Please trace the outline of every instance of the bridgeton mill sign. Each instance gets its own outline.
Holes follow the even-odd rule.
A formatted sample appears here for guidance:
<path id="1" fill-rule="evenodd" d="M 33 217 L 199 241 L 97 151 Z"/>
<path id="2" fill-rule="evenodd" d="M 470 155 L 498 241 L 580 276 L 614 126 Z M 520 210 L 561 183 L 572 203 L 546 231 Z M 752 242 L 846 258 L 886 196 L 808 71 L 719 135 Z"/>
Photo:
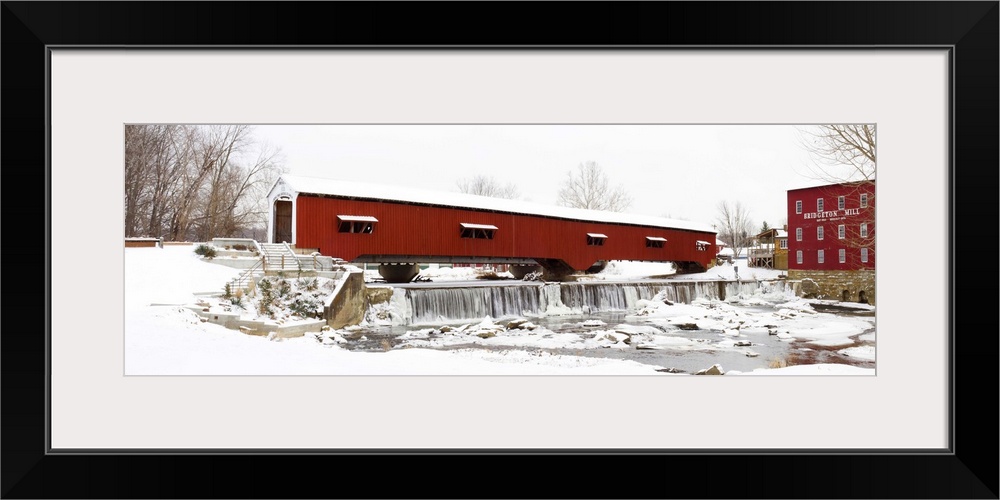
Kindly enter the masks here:
<path id="1" fill-rule="evenodd" d="M 846 219 L 847 216 L 860 215 L 860 208 L 853 208 L 851 209 L 803 213 L 803 219 L 816 219 L 820 221 L 831 220 L 839 220 Z"/>

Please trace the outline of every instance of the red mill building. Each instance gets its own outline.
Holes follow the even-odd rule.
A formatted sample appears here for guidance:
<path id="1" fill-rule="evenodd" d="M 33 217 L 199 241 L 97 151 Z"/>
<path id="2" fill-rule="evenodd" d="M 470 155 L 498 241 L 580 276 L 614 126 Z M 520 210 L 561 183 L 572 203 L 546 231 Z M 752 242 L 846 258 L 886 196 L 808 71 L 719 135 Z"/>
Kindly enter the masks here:
<path id="1" fill-rule="evenodd" d="M 808 296 L 846 301 L 875 303 L 875 210 L 874 199 L 875 185 L 873 181 L 836 184 L 791 190 L 787 192 L 788 214 L 788 279 L 802 281 L 802 292 Z"/>

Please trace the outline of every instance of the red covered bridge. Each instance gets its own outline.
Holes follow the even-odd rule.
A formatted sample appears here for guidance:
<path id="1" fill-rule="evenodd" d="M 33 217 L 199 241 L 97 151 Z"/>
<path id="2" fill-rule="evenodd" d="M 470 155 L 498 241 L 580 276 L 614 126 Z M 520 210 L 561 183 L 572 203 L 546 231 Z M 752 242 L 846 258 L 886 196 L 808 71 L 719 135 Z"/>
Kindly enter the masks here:
<path id="1" fill-rule="evenodd" d="M 560 207 L 447 192 L 421 191 L 400 187 L 283 174 L 269 192 L 269 241 L 287 243 L 357 263 L 379 263 L 382 275 L 389 281 L 408 281 L 416 275 L 415 263 L 476 263 L 515 264 L 511 272 L 520 277 L 540 265 L 549 276 L 561 276 L 591 268 L 611 260 L 674 262 L 679 272 L 699 272 L 705 270 L 716 257 L 716 231 L 706 224 L 647 216 Z"/>

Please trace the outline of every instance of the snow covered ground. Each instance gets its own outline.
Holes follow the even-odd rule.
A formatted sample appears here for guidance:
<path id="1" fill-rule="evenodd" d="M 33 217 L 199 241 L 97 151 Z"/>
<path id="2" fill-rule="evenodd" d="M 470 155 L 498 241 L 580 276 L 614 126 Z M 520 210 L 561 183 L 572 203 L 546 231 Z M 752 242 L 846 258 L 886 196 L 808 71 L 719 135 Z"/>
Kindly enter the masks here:
<path id="1" fill-rule="evenodd" d="M 807 340 L 819 348 L 841 348 L 841 354 L 863 360 L 874 360 L 874 346 L 856 344 L 851 338 L 873 327 L 874 317 L 843 317 L 815 312 L 808 301 L 784 296 L 741 296 L 728 301 L 695 300 L 692 304 L 666 304 L 661 300 L 642 301 L 635 315 L 677 326 L 676 332 L 660 334 L 622 325 L 587 325 L 589 338 L 581 340 L 581 335 L 560 333 L 530 323 L 530 318 L 514 326 L 488 318 L 460 328 L 414 330 L 406 333 L 395 347 L 384 352 L 364 352 L 345 349 L 340 341 L 351 333 L 351 328 L 284 340 L 251 335 L 200 321 L 195 313 L 184 307 L 200 299 L 196 294 L 222 291 L 225 283 L 241 271 L 201 260 L 193 251 L 193 246 L 166 246 L 162 248 L 125 248 L 125 374 L 130 375 L 150 374 L 225 375 L 609 375 L 661 375 L 654 366 L 624 359 L 552 354 L 540 349 L 612 349 L 640 343 L 651 349 L 691 349 L 681 327 L 687 324 L 724 331 L 722 340 L 713 342 L 714 348 L 752 350 L 755 339 Z M 730 370 L 726 374 L 800 375 L 804 374 L 874 375 L 874 369 L 838 364 L 817 364 L 770 368 L 742 372 Z M 592 279 L 619 279 L 670 274 L 673 270 L 669 264 L 614 262 Z M 699 275 L 684 275 L 683 279 L 718 277 L 732 279 L 733 267 L 725 263 Z M 476 272 L 471 268 L 438 269 L 435 279 L 468 279 Z M 778 275 L 776 270 L 746 270 L 739 266 L 740 277 L 764 279 Z M 493 349 L 438 349 L 462 344 L 475 344 Z M 768 313 L 747 313 L 746 306 L 768 306 Z"/>

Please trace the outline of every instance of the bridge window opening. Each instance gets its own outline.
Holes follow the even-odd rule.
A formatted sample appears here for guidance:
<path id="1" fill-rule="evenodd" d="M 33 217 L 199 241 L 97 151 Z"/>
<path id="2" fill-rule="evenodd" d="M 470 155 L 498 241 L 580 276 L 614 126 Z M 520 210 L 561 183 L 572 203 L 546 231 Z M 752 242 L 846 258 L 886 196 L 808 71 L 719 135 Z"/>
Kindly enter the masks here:
<path id="1" fill-rule="evenodd" d="M 604 242 L 607 237 L 606 235 L 598 233 L 587 233 L 587 245 L 594 246 L 603 246 Z"/>
<path id="2" fill-rule="evenodd" d="M 373 233 L 374 226 L 378 221 L 375 217 L 367 216 L 338 215 L 339 223 L 338 231 L 342 233 L 354 233 L 369 234 Z"/>
<path id="3" fill-rule="evenodd" d="M 665 238 L 648 236 L 646 239 L 646 247 L 651 248 L 663 248 L 664 244 L 667 240 Z"/>
<path id="4" fill-rule="evenodd" d="M 462 238 L 479 239 L 488 239 L 493 240 L 495 231 L 499 228 L 492 225 L 461 223 L 461 229 L 460 234 Z"/>
<path id="5" fill-rule="evenodd" d="M 700 240 L 696 241 L 696 247 L 698 251 L 703 251 L 707 250 L 707 249 L 710 244 L 710 243 L 706 241 L 705 241 Z"/>

